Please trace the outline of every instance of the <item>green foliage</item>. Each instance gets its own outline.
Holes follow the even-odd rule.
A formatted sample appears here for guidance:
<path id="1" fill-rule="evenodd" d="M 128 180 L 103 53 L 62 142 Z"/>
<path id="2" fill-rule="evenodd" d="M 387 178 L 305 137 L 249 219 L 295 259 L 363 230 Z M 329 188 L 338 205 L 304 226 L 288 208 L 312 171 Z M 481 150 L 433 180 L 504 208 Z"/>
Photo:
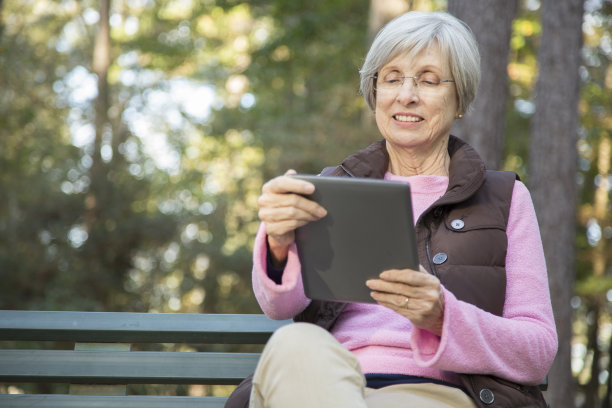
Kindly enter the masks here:
<path id="1" fill-rule="evenodd" d="M 539 22 L 537 10 L 531 10 L 521 6 L 518 14 L 513 23 L 513 31 L 511 39 L 511 54 L 508 68 L 509 84 L 509 99 L 507 105 L 506 128 L 506 152 L 505 169 L 517 172 L 523 181 L 528 183 L 527 174 L 527 165 L 530 130 L 530 121 L 534 111 L 534 104 L 532 92 L 534 88 L 537 75 L 536 56 L 541 28 Z"/>
<path id="2" fill-rule="evenodd" d="M 148 0 L 111 2 L 111 64 L 109 74 L 110 106 L 99 152 L 94 151 L 96 80 L 90 69 L 97 26 L 97 0 L 26 0 L 0 3 L 0 137 L 4 145 L 0 152 L 0 280 L 0 308 L 210 312 L 259 312 L 250 287 L 252 241 L 258 226 L 256 203 L 262 182 L 291 168 L 313 174 L 380 137 L 359 93 L 359 70 L 368 47 L 369 0 L 257 0 L 246 2 L 235 0 Z M 603 179 L 597 164 L 602 139 L 611 135 L 612 73 L 610 66 L 610 2 L 586 1 L 581 103 L 580 156 L 576 294 L 584 299 L 604 298 L 610 289 L 612 222 L 608 205 L 604 218 L 594 216 L 594 196 Z M 540 46 L 539 1 L 523 1 L 514 24 L 509 68 L 510 87 L 506 125 L 507 141 L 505 167 L 518 172 L 526 183 L 530 122 L 534 113 L 533 92 L 537 75 L 537 51 Z M 594 277 L 594 259 L 597 253 L 604 253 L 605 273 Z M 577 318 L 588 322 L 588 307 L 577 307 Z M 601 325 L 609 324 L 609 304 L 604 301 L 606 310 Z M 583 342 L 582 329 L 577 329 L 577 342 Z"/>
<path id="3" fill-rule="evenodd" d="M 267 177 L 284 172 L 288 167 L 304 172 L 318 172 L 323 166 L 339 162 L 346 153 L 378 137 L 376 132 L 361 129 L 364 104 L 358 94 L 359 82 L 358 70 L 367 47 L 366 29 L 367 11 L 366 2 L 337 1 L 333 2 L 311 1 L 279 2 L 261 8 L 254 5 L 252 11 L 254 18 L 271 20 L 273 29 L 269 29 L 268 40 L 261 43 L 252 42 L 251 64 L 240 74 L 246 76 L 247 91 L 252 93 L 257 103 L 249 109 L 226 105 L 216 113 L 213 125 L 217 131 L 231 127 L 251 129 L 268 156 L 265 173 Z"/>
<path id="4" fill-rule="evenodd" d="M 0 199 L 0 270 L 4 284 L 0 290 L 1 308 L 237 312 L 258 311 L 250 290 L 250 257 L 252 240 L 257 228 L 256 201 L 263 180 L 293 167 L 302 172 L 316 172 L 376 137 L 358 92 L 358 69 L 366 49 L 367 2 L 335 1 L 184 2 L 170 1 L 114 2 L 111 12 L 112 64 L 109 71 L 110 106 L 99 153 L 92 150 L 96 77 L 89 70 L 99 18 L 96 1 L 31 2 L 4 4 L 0 57 L 2 61 L 0 119 L 4 148 L 1 153 L 3 195 Z M 159 143 L 157 152 L 150 152 L 150 143 Z"/>
<path id="5" fill-rule="evenodd" d="M 611 54 L 609 43 L 612 22 L 609 17 L 612 10 L 610 3 L 604 3 L 600 8 L 592 10 L 585 25 L 584 36 L 584 63 L 580 70 L 583 82 L 580 107 L 582 124 L 578 146 L 580 172 L 578 180 L 581 186 L 579 199 L 581 204 L 579 211 L 580 228 L 577 243 L 579 254 L 577 272 L 579 278 L 577 292 L 582 295 L 603 295 L 610 289 L 609 278 L 612 267 L 612 252 L 610 248 L 612 236 L 612 220 L 610 209 L 610 175 L 601 175 L 601 160 L 607 161 L 608 170 L 610 165 L 610 157 L 602 157 L 600 150 L 603 138 L 609 141 L 611 127 L 610 108 L 612 104 L 612 71 L 610 67 Z M 593 258 L 598 246 L 603 248 L 607 269 L 605 276 L 593 276 Z M 607 183 L 608 190 L 604 215 L 596 214 L 596 194 L 602 183 Z M 608 177 L 607 181 L 602 178 Z"/>

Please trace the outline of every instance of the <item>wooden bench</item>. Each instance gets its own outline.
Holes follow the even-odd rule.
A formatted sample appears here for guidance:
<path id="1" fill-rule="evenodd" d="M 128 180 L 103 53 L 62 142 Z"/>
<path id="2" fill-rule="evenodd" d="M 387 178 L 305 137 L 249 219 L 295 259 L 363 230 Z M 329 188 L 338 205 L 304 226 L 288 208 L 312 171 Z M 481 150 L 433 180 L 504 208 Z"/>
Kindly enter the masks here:
<path id="1" fill-rule="evenodd" d="M 0 341 L 4 345 L 0 352 L 0 384 L 70 384 L 67 392 L 59 394 L 0 394 L 0 406 L 5 408 L 30 407 L 61 408 L 69 407 L 218 408 L 223 407 L 227 397 L 192 396 L 128 395 L 127 384 L 137 384 L 234 385 L 254 371 L 262 346 L 246 346 L 257 348 L 257 352 L 215 351 L 192 351 L 202 347 L 223 348 L 233 347 L 220 345 L 265 344 L 272 332 L 290 321 L 274 321 L 262 315 L 234 315 L 134 313 L 63 312 L 44 311 L 0 311 Z M 167 343 L 173 343 L 175 348 L 190 351 L 163 351 L 169 347 Z M 56 350 L 57 344 L 69 344 L 72 349 Z M 143 348 L 143 344 L 154 351 L 130 351 Z M 31 349 L 32 342 L 36 342 L 39 349 Z M 15 349 L 16 345 L 30 347 Z"/>
<path id="2" fill-rule="evenodd" d="M 4 348 L 0 349 L 0 384 L 43 384 L 70 383 L 67 393 L 55 394 L 0 394 L 0 407 L 7 408 L 40 407 L 50 408 L 85 407 L 116 408 L 120 407 L 147 408 L 222 408 L 227 397 L 193 396 L 128 395 L 128 384 L 234 385 L 253 372 L 259 358 L 259 352 L 216 351 L 192 351 L 203 345 L 225 349 L 233 345 L 257 345 L 258 351 L 274 331 L 291 321 L 273 321 L 263 315 L 122 313 L 19 311 L 0 311 L 0 342 Z M 167 351 L 168 343 L 190 351 Z M 56 350 L 58 344 L 68 344 L 72 350 Z M 153 345 L 154 351 L 139 351 L 143 345 Z M 35 341 L 38 349 L 30 349 Z M 540 387 L 545 390 L 547 385 L 545 381 Z M 30 347 L 16 349 L 15 345 Z"/>

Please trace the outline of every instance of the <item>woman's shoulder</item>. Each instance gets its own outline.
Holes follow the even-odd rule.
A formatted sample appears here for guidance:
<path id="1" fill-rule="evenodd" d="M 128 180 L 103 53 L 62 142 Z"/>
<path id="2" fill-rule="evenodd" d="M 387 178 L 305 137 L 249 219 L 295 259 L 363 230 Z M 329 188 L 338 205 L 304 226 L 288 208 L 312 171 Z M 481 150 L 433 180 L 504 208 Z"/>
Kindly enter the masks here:
<path id="1" fill-rule="evenodd" d="M 525 184 L 520 180 L 516 180 L 514 184 L 512 198 L 512 202 L 525 202 L 532 203 L 531 194 L 529 190 Z"/>
<path id="2" fill-rule="evenodd" d="M 511 226 L 517 224 L 525 223 L 529 224 L 534 223 L 537 227 L 537 218 L 534 206 L 530 192 L 525 184 L 521 181 L 517 180 L 514 185 L 514 186 L 510 208 L 508 224 Z"/>

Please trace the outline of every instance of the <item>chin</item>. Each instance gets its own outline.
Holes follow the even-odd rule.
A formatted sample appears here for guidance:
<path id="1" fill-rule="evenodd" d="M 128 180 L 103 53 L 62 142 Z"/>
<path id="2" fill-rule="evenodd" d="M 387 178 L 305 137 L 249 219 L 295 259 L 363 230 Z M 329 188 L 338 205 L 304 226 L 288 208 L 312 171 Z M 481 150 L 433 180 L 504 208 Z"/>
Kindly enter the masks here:
<path id="1" fill-rule="evenodd" d="M 430 138 L 417 135 L 396 135 L 394 136 L 384 136 L 387 142 L 388 143 L 394 146 L 404 148 L 412 148 L 416 147 L 431 146 L 436 142 Z"/>

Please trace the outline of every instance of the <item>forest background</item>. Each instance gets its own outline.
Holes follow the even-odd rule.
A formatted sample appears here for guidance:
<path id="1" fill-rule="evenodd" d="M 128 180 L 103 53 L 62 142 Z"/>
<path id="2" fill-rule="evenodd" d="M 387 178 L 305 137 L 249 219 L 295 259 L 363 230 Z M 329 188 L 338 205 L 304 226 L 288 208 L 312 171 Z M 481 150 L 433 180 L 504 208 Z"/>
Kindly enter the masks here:
<path id="1" fill-rule="evenodd" d="M 256 201 L 264 181 L 290 168 L 313 174 L 380 137 L 359 91 L 358 71 L 374 33 L 385 22 L 406 10 L 449 10 L 470 24 L 480 42 L 483 59 L 483 85 L 473 111 L 454 131 L 476 145 L 491 167 L 516 171 L 532 191 L 543 234 L 560 342 L 559 356 L 549 376 L 550 388 L 547 397 L 554 407 L 609 407 L 611 390 L 612 222 L 610 212 L 610 131 L 612 127 L 612 3 L 608 0 L 409 1 L 399 0 L 257 0 L 246 2 L 235 0 L 0 0 L 0 282 L 0 309 L 221 313 L 260 313 L 250 288 L 251 247 L 258 225 Z"/>

